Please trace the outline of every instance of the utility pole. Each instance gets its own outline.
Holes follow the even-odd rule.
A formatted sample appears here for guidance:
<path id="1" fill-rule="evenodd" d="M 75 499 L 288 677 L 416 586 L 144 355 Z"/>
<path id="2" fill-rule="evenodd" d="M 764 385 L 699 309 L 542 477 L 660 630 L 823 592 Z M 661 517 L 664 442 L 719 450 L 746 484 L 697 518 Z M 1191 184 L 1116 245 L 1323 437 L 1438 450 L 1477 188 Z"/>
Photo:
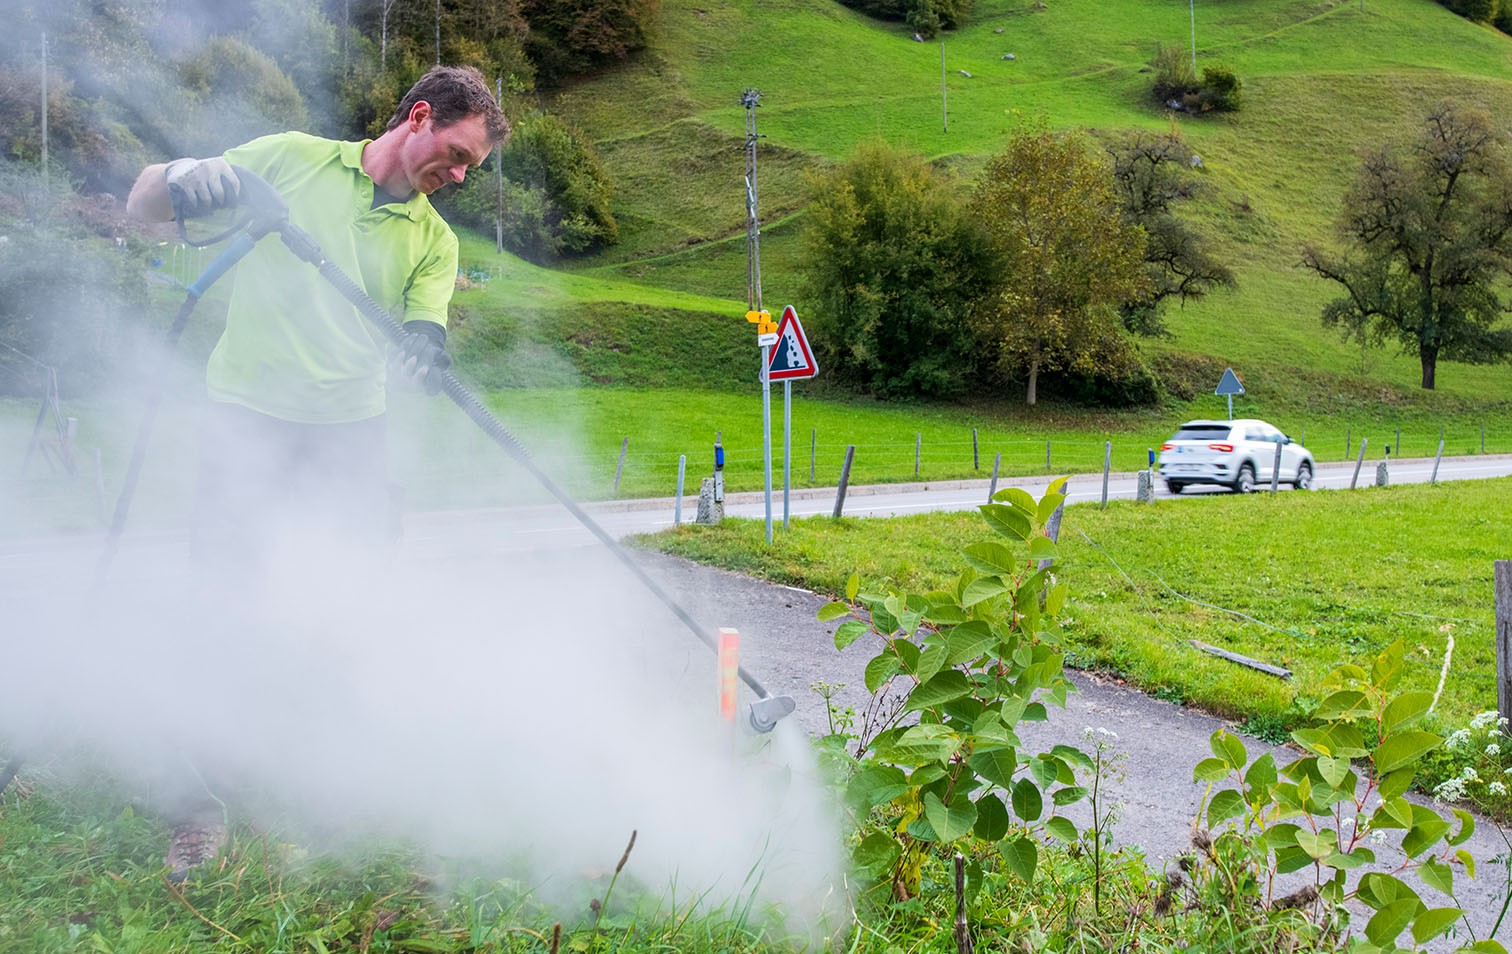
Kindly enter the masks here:
<path id="1" fill-rule="evenodd" d="M 436 56 L 435 66 L 441 66 L 441 0 L 436 0 L 435 38 Z"/>
<path id="2" fill-rule="evenodd" d="M 41 35 L 41 78 L 40 82 L 41 100 L 40 126 L 41 130 L 41 165 L 44 189 L 48 187 L 49 165 L 48 140 L 49 136 L 48 128 L 47 45 L 46 34 L 44 30 Z"/>
<path id="3" fill-rule="evenodd" d="M 762 396 L 765 507 L 765 534 L 768 544 L 773 541 L 771 420 L 769 367 L 772 346 L 778 342 L 776 332 L 762 306 L 762 297 L 759 252 L 759 219 L 757 211 L 758 197 L 756 151 L 757 141 L 755 110 L 759 104 L 760 93 L 753 89 L 746 89 L 741 95 L 741 103 L 746 109 L 746 164 L 745 179 L 748 215 L 747 245 L 748 251 L 748 306 L 747 319 L 758 324 L 758 341 L 761 356 L 760 377 Z"/>
<path id="4" fill-rule="evenodd" d="M 946 79 L 946 69 L 945 46 L 943 40 L 940 45 L 941 67 L 942 113 L 942 133 L 948 133 L 948 105 Z"/>
<path id="5" fill-rule="evenodd" d="M 503 232 L 504 194 L 502 168 L 502 143 L 495 146 L 496 179 L 497 189 L 496 216 L 496 253 L 502 254 L 503 249 L 502 236 Z M 502 76 L 497 76 L 496 81 L 496 101 L 502 110 Z"/>
<path id="6" fill-rule="evenodd" d="M 1195 43 L 1195 0 L 1189 0 L 1189 8 L 1191 28 L 1191 55 L 1194 82 L 1197 77 L 1197 67 Z"/>

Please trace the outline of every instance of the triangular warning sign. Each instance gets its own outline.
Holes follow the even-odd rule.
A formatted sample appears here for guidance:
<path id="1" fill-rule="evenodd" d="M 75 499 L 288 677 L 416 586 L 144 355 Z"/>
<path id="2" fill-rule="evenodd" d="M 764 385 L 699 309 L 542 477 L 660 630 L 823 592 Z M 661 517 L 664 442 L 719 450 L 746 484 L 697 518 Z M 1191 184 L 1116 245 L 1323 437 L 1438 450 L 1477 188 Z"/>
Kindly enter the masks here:
<path id="1" fill-rule="evenodd" d="M 1245 394 L 1245 389 L 1231 368 L 1226 368 L 1214 393 L 1219 396 L 1228 395 Z"/>
<path id="2" fill-rule="evenodd" d="M 777 343 L 771 348 L 768 369 L 768 380 L 774 381 L 812 378 L 817 374 L 818 368 L 795 310 L 791 305 L 783 309 L 777 333 L 778 337 Z"/>

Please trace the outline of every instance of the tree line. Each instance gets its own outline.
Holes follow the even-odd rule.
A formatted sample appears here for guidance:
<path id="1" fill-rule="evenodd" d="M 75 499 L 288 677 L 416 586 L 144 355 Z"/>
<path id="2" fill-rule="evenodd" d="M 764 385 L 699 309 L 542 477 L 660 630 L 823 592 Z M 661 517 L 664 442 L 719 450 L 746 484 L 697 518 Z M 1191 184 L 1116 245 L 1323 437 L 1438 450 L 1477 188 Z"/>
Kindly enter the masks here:
<path id="1" fill-rule="evenodd" d="M 1212 243 L 1179 216 L 1179 206 L 1202 189 L 1194 156 L 1177 135 L 1133 134 L 1100 147 L 1085 134 L 1051 131 L 1041 126 L 1021 127 L 971 184 L 883 141 L 867 143 L 835 170 L 813 177 L 805 289 L 824 366 L 854 388 L 881 397 L 947 397 L 1019 387 L 1030 405 L 1044 391 L 1082 402 L 1117 406 L 1155 401 L 1161 384 L 1139 354 L 1138 339 L 1166 335 L 1167 307 L 1236 283 L 1232 270 L 1212 252 Z M 1484 111 L 1445 101 L 1426 116 L 1415 135 L 1368 152 L 1337 216 L 1338 243 L 1300 249 L 1300 264 L 1342 291 L 1321 313 L 1322 325 L 1371 344 L 1394 342 L 1421 363 L 1421 388 L 1434 389 L 1439 360 L 1487 364 L 1512 359 L 1505 281 L 1512 273 L 1512 156 L 1505 133 Z"/>

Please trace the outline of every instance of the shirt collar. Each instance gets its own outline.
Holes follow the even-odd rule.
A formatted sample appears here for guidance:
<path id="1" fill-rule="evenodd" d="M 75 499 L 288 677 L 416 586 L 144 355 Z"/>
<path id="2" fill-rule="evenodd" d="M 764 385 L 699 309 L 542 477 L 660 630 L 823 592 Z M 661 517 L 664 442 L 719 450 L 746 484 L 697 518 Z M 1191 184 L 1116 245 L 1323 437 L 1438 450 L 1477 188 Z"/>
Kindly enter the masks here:
<path id="1" fill-rule="evenodd" d="M 363 149 L 374 140 L 367 139 L 360 141 L 344 141 L 339 144 L 339 154 L 341 163 L 366 177 L 366 172 L 362 169 L 361 160 Z M 396 209 L 392 204 L 381 207 L 393 211 L 402 210 L 403 214 L 413 221 L 421 221 L 429 207 L 428 197 L 418 191 Z"/>

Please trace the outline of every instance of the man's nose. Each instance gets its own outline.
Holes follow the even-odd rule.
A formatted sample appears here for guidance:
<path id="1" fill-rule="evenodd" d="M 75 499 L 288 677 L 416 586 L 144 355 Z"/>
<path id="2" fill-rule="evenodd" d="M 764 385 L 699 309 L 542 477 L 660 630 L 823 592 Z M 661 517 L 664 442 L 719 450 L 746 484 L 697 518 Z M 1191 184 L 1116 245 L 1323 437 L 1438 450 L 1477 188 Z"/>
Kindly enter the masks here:
<path id="1" fill-rule="evenodd" d="M 465 175 L 468 168 L 467 164 L 461 164 L 450 168 L 450 174 L 454 182 L 460 184 L 464 181 Z"/>

